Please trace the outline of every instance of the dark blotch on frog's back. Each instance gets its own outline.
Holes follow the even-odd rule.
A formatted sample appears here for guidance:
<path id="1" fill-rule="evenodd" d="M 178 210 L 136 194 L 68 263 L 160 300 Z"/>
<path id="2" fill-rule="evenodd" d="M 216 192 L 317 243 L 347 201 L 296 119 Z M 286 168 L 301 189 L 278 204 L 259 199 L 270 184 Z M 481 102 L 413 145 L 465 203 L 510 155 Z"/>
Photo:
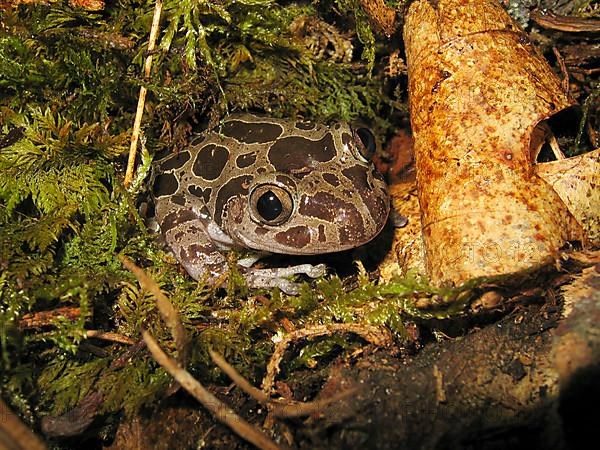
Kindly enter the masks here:
<path id="1" fill-rule="evenodd" d="M 214 211 L 217 211 L 214 218 L 218 225 L 222 226 L 222 218 L 221 214 L 226 203 L 233 197 L 240 195 L 246 195 L 248 192 L 248 188 L 252 180 L 252 176 L 248 175 L 243 175 L 231 179 L 218 190 Z"/>
<path id="2" fill-rule="evenodd" d="M 172 195 L 178 190 L 179 185 L 176 177 L 173 174 L 167 173 L 165 174 L 160 174 L 155 177 L 153 184 L 152 192 L 156 198 Z"/>
<path id="3" fill-rule="evenodd" d="M 269 160 L 274 167 L 276 171 L 287 172 L 292 172 L 307 168 L 314 169 L 316 162 L 326 162 L 335 158 L 336 154 L 332 133 L 328 133 L 318 141 L 314 141 L 306 138 L 294 136 L 287 137 L 280 139 L 271 146 L 268 152 L 268 156 Z"/>
<path id="4" fill-rule="evenodd" d="M 160 162 L 160 170 L 163 172 L 181 168 L 190 158 L 191 156 L 188 151 L 178 153 L 174 154 L 170 157 Z"/>
<path id="5" fill-rule="evenodd" d="M 322 174 L 323 179 L 328 183 L 333 186 L 336 187 L 340 185 L 340 181 L 337 175 L 330 173 L 326 172 Z"/>
<path id="6" fill-rule="evenodd" d="M 361 165 L 355 165 L 342 170 L 342 174 L 351 182 L 357 190 L 371 189 L 372 187 L 368 181 L 369 168 Z"/>
<path id="7" fill-rule="evenodd" d="M 350 238 L 356 241 L 360 241 L 364 239 L 366 235 L 363 219 L 359 211 L 353 203 L 347 202 L 326 192 L 317 192 L 312 195 L 304 194 L 300 202 L 299 213 L 305 216 L 323 220 L 335 225 L 340 231 L 340 235 L 346 239 Z"/>
<path id="8" fill-rule="evenodd" d="M 387 216 L 387 206 L 384 200 L 379 195 L 374 192 L 374 187 L 369 176 L 369 171 L 372 169 L 359 165 L 356 165 L 342 170 L 342 174 L 350 181 L 352 182 L 355 188 L 355 193 L 358 193 L 367 208 L 371 213 L 375 221 L 379 218 Z M 376 172 L 370 172 L 381 181 L 382 177 Z"/>
<path id="9" fill-rule="evenodd" d="M 250 166 L 256 162 L 257 156 L 255 152 L 251 153 L 242 154 L 236 158 L 236 166 L 239 168 L 245 168 Z"/>
<path id="10" fill-rule="evenodd" d="M 229 159 L 229 150 L 225 147 L 213 144 L 209 144 L 199 150 L 197 154 L 191 171 L 197 176 L 206 180 L 214 180 L 220 176 Z"/>
<path id="11" fill-rule="evenodd" d="M 212 189 L 210 187 L 203 189 L 199 187 L 194 185 L 190 185 L 189 187 L 188 185 L 188 192 L 196 197 L 201 198 L 204 202 L 204 204 L 208 204 L 210 197 L 212 193 Z"/>
<path id="12" fill-rule="evenodd" d="M 280 125 L 267 122 L 261 123 L 249 123 L 239 120 L 229 120 L 224 123 L 220 130 L 220 133 L 226 136 L 233 138 L 239 142 L 248 144 L 261 143 L 266 143 L 274 141 L 283 133 L 283 129 Z"/>

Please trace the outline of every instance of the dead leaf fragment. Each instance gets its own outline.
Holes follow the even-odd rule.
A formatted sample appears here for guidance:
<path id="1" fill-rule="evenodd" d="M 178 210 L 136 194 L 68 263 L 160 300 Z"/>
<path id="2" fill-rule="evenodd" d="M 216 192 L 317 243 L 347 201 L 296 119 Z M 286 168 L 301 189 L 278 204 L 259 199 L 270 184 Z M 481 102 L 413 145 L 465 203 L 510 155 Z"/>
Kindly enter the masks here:
<path id="1" fill-rule="evenodd" d="M 409 72 L 409 89 L 412 127 L 414 132 L 418 188 L 427 271 L 434 282 L 461 282 L 474 277 L 500 275 L 537 267 L 552 261 L 566 241 L 580 236 L 581 230 L 561 199 L 551 186 L 535 174 L 529 152 L 531 132 L 539 122 L 574 104 L 561 90 L 561 82 L 518 26 L 495 0 L 417 0 L 411 4 L 406 18 L 404 34 Z"/>
<path id="2" fill-rule="evenodd" d="M 536 174 L 545 180 L 556 191 L 573 215 L 582 226 L 589 242 L 593 245 L 600 246 L 600 148 L 591 152 L 578 156 L 536 165 L 535 170 Z"/>

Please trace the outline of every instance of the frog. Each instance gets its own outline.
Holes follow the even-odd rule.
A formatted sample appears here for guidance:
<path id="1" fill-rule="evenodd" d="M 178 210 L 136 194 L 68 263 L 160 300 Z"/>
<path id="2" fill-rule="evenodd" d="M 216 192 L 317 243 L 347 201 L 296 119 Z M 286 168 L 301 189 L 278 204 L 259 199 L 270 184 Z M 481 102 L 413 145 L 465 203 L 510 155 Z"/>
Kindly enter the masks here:
<path id="1" fill-rule="evenodd" d="M 175 257 L 194 279 L 215 283 L 228 269 L 227 253 L 233 250 L 244 252 L 249 256 L 236 262 L 249 287 L 258 288 L 278 288 L 288 294 L 297 294 L 299 285 L 289 278 L 302 274 L 315 278 L 326 274 L 326 264 L 300 264 L 291 267 L 257 268 L 252 265 L 262 257 L 272 254 L 297 255 L 314 255 L 339 252 L 362 246 L 379 234 L 388 219 L 390 204 L 386 181 L 373 165 L 372 157 L 376 149 L 376 139 L 367 127 L 354 127 L 343 121 L 326 124 L 300 119 L 281 119 L 246 113 L 230 114 L 216 127 L 195 136 L 187 147 L 156 160 L 151 185 L 156 220 L 162 236 Z"/>

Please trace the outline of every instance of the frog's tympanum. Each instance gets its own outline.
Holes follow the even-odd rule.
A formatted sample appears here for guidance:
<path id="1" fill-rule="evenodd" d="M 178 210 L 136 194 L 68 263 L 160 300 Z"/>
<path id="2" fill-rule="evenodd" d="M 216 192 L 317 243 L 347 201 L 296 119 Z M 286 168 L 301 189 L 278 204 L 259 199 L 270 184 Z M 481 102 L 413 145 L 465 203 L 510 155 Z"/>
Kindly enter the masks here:
<path id="1" fill-rule="evenodd" d="M 253 251 L 258 257 L 239 262 L 250 287 L 279 287 L 287 293 L 295 293 L 298 286 L 285 278 L 301 272 L 315 278 L 324 273 L 325 267 L 306 264 L 287 268 L 263 269 L 249 268 L 257 259 L 267 253 L 310 255 L 342 251 L 365 244 L 378 234 L 386 222 L 389 210 L 389 199 L 385 182 L 369 160 L 375 149 L 374 136 L 365 128 L 353 129 L 343 122 L 328 126 L 302 121 L 284 120 L 245 115 L 233 115 L 224 120 L 218 129 L 199 136 L 187 150 L 171 155 L 157 162 L 153 185 L 157 221 L 168 245 L 192 277 L 213 280 L 227 269 L 225 252 L 232 249 L 243 249 Z"/>

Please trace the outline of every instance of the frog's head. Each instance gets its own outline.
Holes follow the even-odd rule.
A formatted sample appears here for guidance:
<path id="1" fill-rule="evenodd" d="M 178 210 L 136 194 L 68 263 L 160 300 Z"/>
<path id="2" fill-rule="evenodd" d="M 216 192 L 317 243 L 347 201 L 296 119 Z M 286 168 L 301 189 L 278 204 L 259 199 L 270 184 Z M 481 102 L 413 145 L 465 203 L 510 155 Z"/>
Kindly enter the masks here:
<path id="1" fill-rule="evenodd" d="M 264 167 L 269 166 L 269 170 L 254 175 L 249 183 L 246 195 L 233 197 L 228 203 L 222 226 L 229 235 L 243 247 L 285 254 L 317 254 L 347 250 L 367 243 L 381 231 L 387 219 L 389 211 L 389 197 L 383 177 L 376 171 L 370 159 L 375 150 L 375 139 L 367 128 L 352 129 L 348 124 L 337 123 L 329 127 L 310 124 L 296 125 L 296 132 L 279 138 L 272 143 L 267 153 Z"/>

